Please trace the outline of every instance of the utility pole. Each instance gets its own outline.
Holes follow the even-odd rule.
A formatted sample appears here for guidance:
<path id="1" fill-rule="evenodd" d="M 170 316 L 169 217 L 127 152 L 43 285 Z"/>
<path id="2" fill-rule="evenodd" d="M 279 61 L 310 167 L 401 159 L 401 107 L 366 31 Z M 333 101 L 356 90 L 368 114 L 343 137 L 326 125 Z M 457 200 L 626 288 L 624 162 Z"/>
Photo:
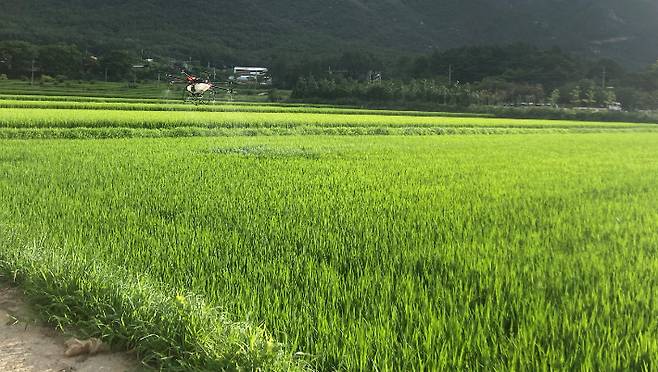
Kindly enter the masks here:
<path id="1" fill-rule="evenodd" d="M 104 73 L 105 81 L 106 83 L 108 80 L 108 69 L 106 66 L 105 71 L 105 75 Z"/>
<path id="2" fill-rule="evenodd" d="M 606 87 L 606 75 L 607 71 L 605 65 L 602 70 L 602 89 L 605 89 Z"/>
<path id="3" fill-rule="evenodd" d="M 35 64 L 35 60 L 36 59 L 32 58 L 31 65 L 31 78 L 30 85 L 33 85 L 34 81 Z"/>
<path id="4" fill-rule="evenodd" d="M 449 82 L 449 86 L 453 85 L 452 84 L 452 79 L 453 67 L 451 63 L 449 66 L 448 78 Z"/>

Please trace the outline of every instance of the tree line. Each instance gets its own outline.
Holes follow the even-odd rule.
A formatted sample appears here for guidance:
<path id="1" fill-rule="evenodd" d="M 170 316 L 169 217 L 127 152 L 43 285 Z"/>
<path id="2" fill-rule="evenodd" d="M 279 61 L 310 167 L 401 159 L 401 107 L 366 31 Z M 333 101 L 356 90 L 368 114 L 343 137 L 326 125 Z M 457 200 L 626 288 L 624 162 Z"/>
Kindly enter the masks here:
<path id="1" fill-rule="evenodd" d="M 293 97 L 302 100 L 373 102 L 394 102 L 401 103 L 418 102 L 461 106 L 478 105 L 556 105 L 580 107 L 606 107 L 619 102 L 627 109 L 658 109 L 658 62 L 640 71 L 628 71 L 614 61 L 605 59 L 595 60 L 579 57 L 556 48 L 543 49 L 521 44 L 503 46 L 480 46 L 459 48 L 413 57 L 402 57 L 391 63 L 386 63 L 375 56 L 364 52 L 348 52 L 334 58 L 301 61 L 291 65 L 273 65 L 281 84 L 294 90 Z M 382 79 L 372 79 L 373 73 L 377 76 Z"/>
<path id="2" fill-rule="evenodd" d="M 35 77 L 41 80 L 44 76 L 46 80 L 52 79 L 64 80 L 73 79 L 122 81 L 134 79 L 136 73 L 132 66 L 141 61 L 139 57 L 129 51 L 121 49 L 106 49 L 95 54 L 71 44 L 61 43 L 42 45 L 37 45 L 23 41 L 10 40 L 8 41 L 0 41 L 0 74 L 6 78 L 25 79 Z M 162 66 L 155 65 L 148 67 L 165 70 Z M 139 75 L 145 75 L 140 70 Z"/>
<path id="3" fill-rule="evenodd" d="M 658 62 L 640 71 L 628 71 L 614 61 L 605 59 L 594 60 L 567 53 L 557 48 L 543 49 L 522 44 L 500 46 L 476 46 L 437 51 L 425 55 L 381 56 L 363 51 L 343 51 L 332 56 L 303 58 L 283 54 L 273 55 L 263 60 L 260 65 L 269 66 L 276 88 L 293 90 L 292 97 L 298 100 L 340 101 L 346 103 L 374 102 L 383 103 L 422 103 L 460 106 L 479 105 L 523 105 L 536 104 L 602 107 L 618 102 L 628 109 L 658 109 Z M 118 48 L 90 52 L 68 43 L 37 45 L 23 41 L 0 41 L 0 77 L 50 79 L 64 80 L 71 79 L 122 81 L 131 80 L 153 80 L 159 75 L 175 72 L 169 58 L 158 56 L 148 63 L 144 63 L 144 56 Z M 207 74 L 208 61 L 196 62 L 195 70 L 199 75 Z M 222 61 L 211 64 L 223 65 Z"/>

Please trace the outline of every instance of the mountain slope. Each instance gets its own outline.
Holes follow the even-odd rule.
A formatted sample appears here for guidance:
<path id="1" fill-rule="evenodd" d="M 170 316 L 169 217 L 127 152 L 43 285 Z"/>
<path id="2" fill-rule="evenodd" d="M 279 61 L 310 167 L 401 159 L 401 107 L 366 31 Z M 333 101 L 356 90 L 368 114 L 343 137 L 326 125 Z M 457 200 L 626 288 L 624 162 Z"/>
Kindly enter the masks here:
<path id="1" fill-rule="evenodd" d="M 645 65 L 658 57 L 658 1 L 648 0 L 462 0 L 285 0 L 278 1 L 258 0 L 189 0 L 184 2 L 169 0 L 20 0 L 0 0 L 0 39 L 21 39 L 39 42 L 67 41 L 93 48 L 108 46 L 121 46 L 215 61 L 237 59 L 257 61 L 274 53 L 296 55 L 317 53 L 332 54 L 336 49 L 361 48 L 390 53 L 417 52 L 476 44 L 524 42 L 542 46 L 560 46 L 567 50 L 614 58 L 632 66 Z"/>

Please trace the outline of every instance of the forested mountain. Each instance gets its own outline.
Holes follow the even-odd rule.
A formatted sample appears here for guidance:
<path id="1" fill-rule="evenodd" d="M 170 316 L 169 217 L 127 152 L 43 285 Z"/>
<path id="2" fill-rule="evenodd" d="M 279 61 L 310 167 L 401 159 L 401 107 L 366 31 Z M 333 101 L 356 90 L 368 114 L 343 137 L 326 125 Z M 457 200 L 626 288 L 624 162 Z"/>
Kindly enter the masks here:
<path id="1" fill-rule="evenodd" d="M 0 0 L 0 40 L 16 39 L 40 43 L 67 42 L 92 50 L 118 47 L 136 50 L 146 49 L 146 53 L 182 57 L 228 64 L 239 62 L 254 63 L 266 60 L 273 55 L 288 56 L 336 54 L 337 50 L 360 49 L 393 56 L 409 53 L 423 53 L 466 45 L 501 44 L 522 42 L 545 47 L 558 46 L 567 51 L 615 59 L 629 67 L 645 66 L 658 58 L 658 0 L 317 0 L 185 0 Z"/>

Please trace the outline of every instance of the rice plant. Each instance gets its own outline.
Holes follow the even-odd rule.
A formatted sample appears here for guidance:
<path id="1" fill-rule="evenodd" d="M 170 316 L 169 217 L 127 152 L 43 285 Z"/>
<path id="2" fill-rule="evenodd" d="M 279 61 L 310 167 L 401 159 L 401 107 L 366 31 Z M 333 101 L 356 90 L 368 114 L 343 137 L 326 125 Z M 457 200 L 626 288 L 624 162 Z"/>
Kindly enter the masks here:
<path id="1" fill-rule="evenodd" d="M 0 128 L 168 128 L 191 127 L 214 128 L 292 128 L 304 126 L 317 127 L 380 127 L 413 128 L 450 127 L 475 128 L 489 127 L 498 128 L 536 128 L 540 129 L 569 128 L 640 129 L 644 128 L 657 129 L 656 124 L 606 122 L 590 122 L 559 120 L 519 119 L 476 117 L 391 115 L 377 114 L 329 114 L 309 112 L 296 113 L 284 112 L 215 112 L 151 111 L 61 109 L 0 108 Z"/>
<path id="2" fill-rule="evenodd" d="M 70 283 L 43 287 L 77 298 L 82 293 L 99 303 L 109 302 L 122 323 L 100 316 L 101 305 L 79 312 L 75 306 L 50 308 L 52 315 L 81 316 L 102 325 L 104 334 L 119 334 L 129 346 L 150 340 L 131 336 L 151 333 L 168 342 L 148 344 L 165 358 L 187 361 L 187 366 L 224 366 L 222 356 L 235 356 L 233 367 L 287 369 L 292 365 L 267 355 L 267 350 L 301 356 L 310 367 L 321 370 L 653 370 L 658 360 L 658 229 L 658 135 L 651 133 L 545 134 L 540 135 L 396 137 L 346 137 L 312 136 L 163 139 L 0 141 L 0 231 L 15 231 L 16 240 L 32 242 L 31 249 L 0 239 L 0 270 L 21 272 L 35 283 Z M 39 123 L 62 126 L 112 119 L 134 128 L 186 119 L 138 113 L 90 112 L 45 111 L 44 116 L 25 116 L 26 126 Z M 239 324 L 262 330 L 268 337 L 255 336 L 254 352 L 218 353 L 222 329 L 239 330 Z M 158 306 L 138 307 L 143 303 L 185 304 L 192 297 L 214 312 L 192 321 L 177 311 L 156 311 Z M 317 121 L 318 125 L 354 120 L 356 116 L 323 118 L 301 114 L 301 118 L 280 118 L 275 115 L 242 117 L 248 123 Z M 47 268 L 49 262 L 57 267 L 45 281 L 29 274 Z M 146 283 L 147 292 L 114 285 L 122 281 Z M 157 314 L 150 326 L 143 316 L 120 317 L 124 308 L 136 309 L 126 314 Z M 216 319 L 226 313 L 222 328 L 203 327 L 204 319 Z M 20 123 L 17 112 L 3 110 L 0 121 Z M 236 350 L 231 345 L 252 345 L 237 335 L 221 350 Z M 196 113 L 199 124 L 220 119 L 212 113 Z M 186 337 L 177 350 L 170 347 L 177 331 Z M 425 120 L 471 120 L 458 118 L 413 118 L 425 126 Z M 364 123 L 385 119 L 379 116 L 356 118 Z M 120 301 L 102 297 L 115 290 Z M 535 124 L 521 120 L 519 126 Z"/>

